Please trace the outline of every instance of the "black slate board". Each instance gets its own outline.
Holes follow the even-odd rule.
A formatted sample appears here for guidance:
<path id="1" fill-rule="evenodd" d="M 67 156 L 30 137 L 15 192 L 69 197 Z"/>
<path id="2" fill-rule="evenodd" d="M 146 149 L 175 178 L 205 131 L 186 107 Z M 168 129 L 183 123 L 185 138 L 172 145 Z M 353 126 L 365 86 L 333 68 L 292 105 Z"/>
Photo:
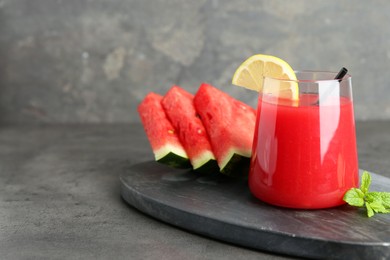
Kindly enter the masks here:
<path id="1" fill-rule="evenodd" d="M 295 210 L 282 208 L 269 205 L 258 200 L 250 194 L 246 181 L 233 180 L 220 175 L 208 176 L 201 176 L 193 171 L 174 169 L 151 161 L 134 165 L 124 174 L 120 177 L 121 185 L 121 194 L 125 201 L 136 208 L 156 218 L 179 227 L 210 237 L 250 248 L 303 257 L 335 259 L 390 259 L 390 214 L 376 214 L 373 218 L 368 218 L 364 210 L 345 205 L 335 208 L 323 210 Z M 380 191 L 390 191 L 390 179 L 376 174 L 372 173 L 372 179 L 371 190 Z"/>

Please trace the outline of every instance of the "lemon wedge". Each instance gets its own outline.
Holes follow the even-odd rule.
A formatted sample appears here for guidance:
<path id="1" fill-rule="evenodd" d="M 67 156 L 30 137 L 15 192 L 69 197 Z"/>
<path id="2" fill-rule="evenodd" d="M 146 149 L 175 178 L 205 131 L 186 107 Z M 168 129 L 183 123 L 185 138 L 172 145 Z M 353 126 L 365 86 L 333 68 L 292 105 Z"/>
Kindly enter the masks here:
<path id="1" fill-rule="evenodd" d="M 264 76 L 276 79 L 285 79 L 286 81 L 281 82 L 277 89 L 273 90 L 278 97 L 288 98 L 294 100 L 299 100 L 299 91 L 295 73 L 289 64 L 280 58 L 273 56 L 261 54 L 257 54 L 250 57 L 239 66 L 235 72 L 231 83 L 234 85 L 243 87 L 260 92 L 263 92 L 263 78 Z M 270 91 L 269 87 L 266 91 Z"/>

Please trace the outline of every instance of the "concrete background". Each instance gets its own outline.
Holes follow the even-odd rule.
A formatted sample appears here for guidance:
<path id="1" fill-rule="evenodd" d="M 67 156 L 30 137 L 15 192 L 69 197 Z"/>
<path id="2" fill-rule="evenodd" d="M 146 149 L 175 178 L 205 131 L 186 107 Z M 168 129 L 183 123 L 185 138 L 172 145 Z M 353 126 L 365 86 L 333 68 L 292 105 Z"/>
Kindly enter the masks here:
<path id="1" fill-rule="evenodd" d="M 122 0 L 103 1 L 99 0 L 0 0 L 0 121 L 10 123 L 130 122 L 139 120 L 135 107 L 150 90 L 163 94 L 173 84 L 178 84 L 193 93 L 204 80 L 222 89 L 254 106 L 257 98 L 254 93 L 232 86 L 229 82 L 237 66 L 251 54 L 264 53 L 282 57 L 296 69 L 314 69 L 335 71 L 344 66 L 348 68 L 353 77 L 356 119 L 390 119 L 390 110 L 388 85 L 390 81 L 390 1 L 298 1 L 233 1 L 207 0 L 191 1 L 169 0 L 162 1 Z"/>

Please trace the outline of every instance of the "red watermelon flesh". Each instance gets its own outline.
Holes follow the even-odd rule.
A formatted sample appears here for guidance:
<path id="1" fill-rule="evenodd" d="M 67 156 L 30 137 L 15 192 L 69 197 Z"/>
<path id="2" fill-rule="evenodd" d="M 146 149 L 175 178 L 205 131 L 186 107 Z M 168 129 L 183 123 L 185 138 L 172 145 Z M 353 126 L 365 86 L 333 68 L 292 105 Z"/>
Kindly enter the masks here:
<path id="1" fill-rule="evenodd" d="M 247 175 L 252 150 L 252 146 L 256 117 L 256 110 L 244 103 L 231 97 L 231 96 L 208 84 L 202 83 L 194 98 L 194 105 L 208 133 L 214 154 L 216 156 L 218 164 L 222 172 L 231 175 Z"/>
<path id="2" fill-rule="evenodd" d="M 178 134 L 179 139 L 187 153 L 188 156 L 194 169 L 203 172 L 211 172 L 219 170 L 215 157 L 212 151 L 211 145 L 206 131 L 202 122 L 197 114 L 193 103 L 194 95 L 177 86 L 173 86 L 165 95 L 162 101 L 162 105 L 167 116 Z"/>
<path id="3" fill-rule="evenodd" d="M 173 126 L 167 117 L 161 103 L 163 98 L 161 95 L 151 92 L 143 100 L 138 107 L 138 111 L 145 131 L 153 151 L 156 161 L 175 167 L 188 167 L 190 166 L 188 157 Z"/>

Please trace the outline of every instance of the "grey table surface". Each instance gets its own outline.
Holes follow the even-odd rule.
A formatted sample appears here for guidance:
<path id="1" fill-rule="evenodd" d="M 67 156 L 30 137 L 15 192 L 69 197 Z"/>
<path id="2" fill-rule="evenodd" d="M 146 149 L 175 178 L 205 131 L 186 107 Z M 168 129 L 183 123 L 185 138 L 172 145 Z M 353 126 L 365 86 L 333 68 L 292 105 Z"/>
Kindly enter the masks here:
<path id="1" fill-rule="evenodd" d="M 152 154 L 140 124 L 42 125 L 38 126 L 18 125 L 0 125 L 0 258 L 5 259 L 188 259 L 284 259 L 290 257 L 257 251 L 200 236 L 164 223 L 140 212 L 123 201 L 120 196 L 119 175 L 134 164 L 152 159 Z M 357 122 L 357 133 L 359 156 L 359 167 L 385 176 L 390 177 L 390 122 Z"/>

